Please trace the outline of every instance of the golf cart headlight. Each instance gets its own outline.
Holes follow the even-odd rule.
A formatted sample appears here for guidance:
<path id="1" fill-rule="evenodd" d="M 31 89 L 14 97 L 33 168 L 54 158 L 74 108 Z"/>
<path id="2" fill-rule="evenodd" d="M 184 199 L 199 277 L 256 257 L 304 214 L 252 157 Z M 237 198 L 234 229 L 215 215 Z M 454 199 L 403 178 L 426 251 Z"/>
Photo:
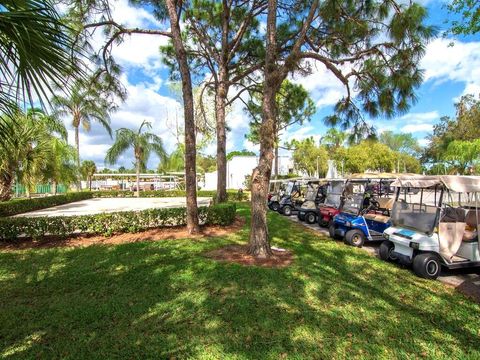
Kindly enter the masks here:
<path id="1" fill-rule="evenodd" d="M 390 238 L 389 234 L 385 233 L 383 233 L 383 237 L 387 240 L 389 240 L 389 236 Z"/>
<path id="2" fill-rule="evenodd" d="M 352 226 L 351 222 L 348 221 L 344 224 L 348 227 L 351 227 Z"/>
<path id="3" fill-rule="evenodd" d="M 419 243 L 415 242 L 410 242 L 409 246 L 414 249 L 419 249 Z"/>

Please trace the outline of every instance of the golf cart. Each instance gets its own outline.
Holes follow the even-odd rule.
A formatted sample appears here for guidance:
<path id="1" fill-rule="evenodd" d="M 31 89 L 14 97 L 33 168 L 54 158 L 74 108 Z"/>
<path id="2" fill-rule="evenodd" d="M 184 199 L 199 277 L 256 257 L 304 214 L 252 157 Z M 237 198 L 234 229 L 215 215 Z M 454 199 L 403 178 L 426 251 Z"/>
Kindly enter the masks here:
<path id="1" fill-rule="evenodd" d="M 318 210 L 319 206 L 324 202 L 327 196 L 327 189 L 329 185 L 329 182 L 325 180 L 319 180 L 317 181 L 310 181 L 307 185 L 307 190 L 305 194 L 305 201 L 303 202 L 298 210 L 297 218 L 301 221 L 305 221 L 310 224 L 317 222 Z"/>
<path id="2" fill-rule="evenodd" d="M 305 179 L 297 179 L 293 180 L 291 178 L 287 185 L 286 190 L 283 196 L 280 200 L 279 205 L 278 212 L 286 216 L 289 216 L 298 211 L 299 208 L 304 201 L 304 194 L 306 190 L 306 185 L 311 181 L 317 181 L 319 180 Z"/>
<path id="3" fill-rule="evenodd" d="M 421 176 L 399 179 L 393 184 L 398 187 L 392 211 L 392 226 L 384 231 L 385 241 L 381 244 L 379 252 L 382 259 L 388 261 L 397 261 L 404 264 L 411 264 L 416 275 L 429 279 L 437 279 L 442 266 L 451 269 L 480 267 L 480 261 L 478 233 L 480 218 L 480 177 L 468 176 Z"/>
<path id="4" fill-rule="evenodd" d="M 280 200 L 284 193 L 286 189 L 287 181 L 285 180 L 271 180 L 270 183 L 270 187 L 268 197 L 268 206 L 270 210 L 274 211 L 278 211 L 279 204 Z"/>
<path id="5" fill-rule="evenodd" d="M 393 204 L 393 199 L 389 196 L 393 195 L 390 184 L 394 181 L 390 178 L 354 178 L 348 180 L 345 185 L 342 204 L 339 214 L 334 217 L 329 227 L 329 233 L 332 238 L 339 239 L 343 239 L 346 244 L 357 247 L 362 247 L 365 241 L 383 241 L 383 231 L 391 225 L 390 220 L 390 211 Z"/>
<path id="6" fill-rule="evenodd" d="M 345 179 L 336 179 L 334 180 L 330 180 L 327 190 L 327 195 L 324 203 L 319 205 L 318 212 L 318 225 L 324 227 L 328 227 L 334 216 L 338 214 L 340 211 L 342 196 L 345 184 Z"/>

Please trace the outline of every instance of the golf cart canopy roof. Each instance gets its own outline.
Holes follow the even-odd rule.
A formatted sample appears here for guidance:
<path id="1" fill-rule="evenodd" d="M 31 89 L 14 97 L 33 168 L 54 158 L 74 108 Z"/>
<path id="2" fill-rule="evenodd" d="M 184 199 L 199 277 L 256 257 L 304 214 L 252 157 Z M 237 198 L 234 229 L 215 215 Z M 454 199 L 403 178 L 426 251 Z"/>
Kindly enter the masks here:
<path id="1" fill-rule="evenodd" d="M 356 174 L 352 174 L 347 178 L 350 179 L 367 179 L 365 180 L 372 179 L 396 179 L 400 176 L 414 176 L 414 174 L 383 173 L 354 173 Z"/>
<path id="2" fill-rule="evenodd" d="M 391 185 L 396 187 L 429 188 L 437 186 L 442 186 L 447 189 L 456 192 L 461 193 L 480 192 L 480 176 L 464 176 L 452 175 L 430 176 L 421 176 L 417 176 L 407 177 L 401 176 Z"/>

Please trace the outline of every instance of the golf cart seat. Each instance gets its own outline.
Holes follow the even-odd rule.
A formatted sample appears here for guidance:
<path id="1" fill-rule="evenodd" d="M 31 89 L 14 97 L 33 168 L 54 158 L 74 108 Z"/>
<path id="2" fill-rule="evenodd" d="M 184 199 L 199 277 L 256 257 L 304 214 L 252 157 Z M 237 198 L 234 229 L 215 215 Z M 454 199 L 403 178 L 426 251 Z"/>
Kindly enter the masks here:
<path id="1" fill-rule="evenodd" d="M 301 204 L 301 207 L 305 209 L 312 209 L 312 210 L 316 209 L 316 206 L 315 201 L 309 200 L 307 200 Z"/>
<path id="2" fill-rule="evenodd" d="M 379 208 L 381 209 L 388 210 L 392 210 L 394 202 L 394 199 L 392 198 L 385 197 L 381 197 L 376 199 L 379 204 Z"/>
<path id="3" fill-rule="evenodd" d="M 377 222 L 386 223 L 391 219 L 389 218 L 391 217 L 380 214 L 372 213 L 368 213 L 364 215 L 364 218 L 367 219 L 372 220 Z"/>
<path id="4" fill-rule="evenodd" d="M 474 242 L 478 241 L 477 222 L 477 216 L 479 221 L 480 221 L 480 211 L 470 210 L 467 214 L 465 218 L 466 225 L 462 240 L 464 242 Z"/>

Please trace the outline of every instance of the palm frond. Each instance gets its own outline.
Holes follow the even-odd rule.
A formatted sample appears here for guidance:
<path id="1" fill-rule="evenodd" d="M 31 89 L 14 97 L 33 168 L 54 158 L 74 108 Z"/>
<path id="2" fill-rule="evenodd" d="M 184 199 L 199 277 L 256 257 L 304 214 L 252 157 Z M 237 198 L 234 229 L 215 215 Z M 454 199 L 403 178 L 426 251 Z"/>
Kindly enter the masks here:
<path id="1" fill-rule="evenodd" d="M 116 131 L 116 138 L 114 144 L 108 150 L 105 158 L 105 162 L 111 165 L 113 165 L 117 162 L 119 157 L 129 148 L 134 144 L 135 137 L 135 133 L 129 129 L 121 128 Z"/>
<path id="2" fill-rule="evenodd" d="M 26 101 L 33 102 L 36 97 L 43 105 L 53 91 L 53 85 L 64 89 L 68 89 L 67 77 L 81 77 L 82 73 L 76 62 L 80 54 L 74 51 L 74 40 L 65 24 L 61 20 L 51 0 L 24 0 L 22 1 L 2 1 L 3 10 L 0 14 L 0 81 L 2 90 L 0 94 L 0 110 L 9 114 L 13 104 Z"/>

